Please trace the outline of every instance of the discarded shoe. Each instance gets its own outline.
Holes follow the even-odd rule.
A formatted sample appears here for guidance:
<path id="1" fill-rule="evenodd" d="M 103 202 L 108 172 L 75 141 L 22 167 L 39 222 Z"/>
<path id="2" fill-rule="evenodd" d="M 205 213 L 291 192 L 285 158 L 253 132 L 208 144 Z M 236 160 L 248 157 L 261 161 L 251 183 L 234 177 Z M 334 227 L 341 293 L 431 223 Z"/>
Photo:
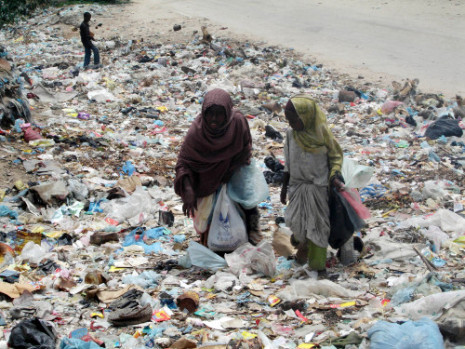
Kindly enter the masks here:
<path id="1" fill-rule="evenodd" d="M 101 245 L 107 242 L 114 241 L 112 242 L 117 242 L 119 241 L 119 237 L 117 233 L 115 232 L 95 232 L 90 238 L 90 243 L 96 245 Z"/>
<path id="2" fill-rule="evenodd" d="M 134 307 L 128 307 L 111 312 L 107 320 L 115 326 L 123 326 L 134 325 L 150 321 L 152 316 L 152 306 L 148 304 L 143 307 L 139 305 Z"/>
<path id="3" fill-rule="evenodd" d="M 113 302 L 109 305 L 109 309 L 113 311 L 108 315 L 108 321 L 112 323 L 115 326 L 128 326 L 150 321 L 152 314 L 152 308 L 150 304 L 142 306 L 139 301 L 143 293 L 142 291 L 136 289 L 132 289 L 128 291 L 118 299 Z"/>

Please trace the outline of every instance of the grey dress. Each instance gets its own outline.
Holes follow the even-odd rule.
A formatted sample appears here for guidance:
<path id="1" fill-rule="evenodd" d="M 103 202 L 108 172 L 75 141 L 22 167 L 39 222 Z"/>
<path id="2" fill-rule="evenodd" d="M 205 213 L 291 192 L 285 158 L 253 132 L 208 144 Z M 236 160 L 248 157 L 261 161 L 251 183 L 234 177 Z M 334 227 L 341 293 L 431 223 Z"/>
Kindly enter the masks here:
<path id="1" fill-rule="evenodd" d="M 324 248 L 328 247 L 328 240 L 330 232 L 328 196 L 328 186 L 329 164 L 326 146 L 316 148 L 315 152 L 307 152 L 300 148 L 293 137 L 292 130 L 288 130 L 284 148 L 285 160 L 285 171 L 290 172 L 289 192 L 289 202 L 285 214 L 286 225 L 292 230 L 297 241 L 302 242 L 308 239 L 318 246 Z"/>

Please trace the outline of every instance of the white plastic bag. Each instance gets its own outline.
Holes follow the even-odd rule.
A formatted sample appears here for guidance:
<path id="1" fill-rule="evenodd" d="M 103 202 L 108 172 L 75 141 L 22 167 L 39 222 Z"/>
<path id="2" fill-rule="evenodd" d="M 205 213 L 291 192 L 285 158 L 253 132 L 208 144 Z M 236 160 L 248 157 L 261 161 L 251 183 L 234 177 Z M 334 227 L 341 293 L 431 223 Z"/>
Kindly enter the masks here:
<path id="1" fill-rule="evenodd" d="M 118 199 L 111 200 L 107 202 L 102 202 L 101 207 L 107 215 L 107 216 L 120 222 L 130 220 L 137 225 L 149 218 L 154 209 L 152 200 L 150 195 L 142 186 L 138 186 L 131 196 Z"/>
<path id="2" fill-rule="evenodd" d="M 228 193 L 230 198 L 234 201 L 242 205 L 246 209 L 250 209 L 256 207 L 260 202 L 265 201 L 269 194 L 268 185 L 262 171 L 257 167 L 255 159 L 252 159 L 251 164 L 242 167 L 236 170 L 228 183 Z"/>
<path id="3" fill-rule="evenodd" d="M 274 252 L 271 244 L 266 241 L 262 241 L 256 246 L 254 246 L 249 243 L 244 244 L 230 254 L 225 254 L 225 259 L 230 269 L 234 274 L 239 275 L 242 273 L 251 274 L 251 271 L 260 272 L 267 276 L 272 277 L 276 274 L 276 261 Z"/>
<path id="4" fill-rule="evenodd" d="M 344 158 L 341 172 L 343 177 L 345 181 L 345 186 L 351 188 L 361 188 L 366 186 L 369 182 L 374 172 L 374 168 L 372 167 L 361 165 L 358 164 L 357 160 L 349 158 Z"/>
<path id="5" fill-rule="evenodd" d="M 442 182 L 430 180 L 424 183 L 424 187 L 422 191 L 422 195 L 424 200 L 431 198 L 434 200 L 440 200 L 444 198 L 448 194 L 444 189 L 443 187 L 444 183 Z"/>
<path id="6" fill-rule="evenodd" d="M 229 197 L 227 193 L 227 186 L 223 185 L 219 194 L 213 214 L 207 242 L 209 248 L 213 251 L 233 251 L 238 247 L 248 241 L 246 229 L 244 222 L 240 216 L 238 211 L 234 204 Z"/>
<path id="7" fill-rule="evenodd" d="M 40 245 L 35 244 L 33 241 L 28 241 L 23 248 L 20 256 L 20 260 L 29 262 L 30 264 L 35 265 L 39 265 L 41 261 L 45 256 L 47 253 L 46 249 Z"/>
<path id="8" fill-rule="evenodd" d="M 109 101 L 115 101 L 116 97 L 110 92 L 105 89 L 101 89 L 97 90 L 89 91 L 87 95 L 89 100 L 94 100 L 99 103 L 103 103 Z"/>

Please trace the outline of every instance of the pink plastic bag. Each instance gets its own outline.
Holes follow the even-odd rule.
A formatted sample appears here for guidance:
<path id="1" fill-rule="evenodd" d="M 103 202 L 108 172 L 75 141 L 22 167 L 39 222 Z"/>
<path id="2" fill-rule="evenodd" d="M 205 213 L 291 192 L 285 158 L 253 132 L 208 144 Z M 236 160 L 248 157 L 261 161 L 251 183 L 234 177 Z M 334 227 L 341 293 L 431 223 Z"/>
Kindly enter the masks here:
<path id="1" fill-rule="evenodd" d="M 345 187 L 343 191 L 339 192 L 349 203 L 361 219 L 367 219 L 371 217 L 370 211 L 369 211 L 367 207 L 365 207 L 361 201 L 360 196 L 357 190 L 353 188 L 349 188 Z"/>
<path id="2" fill-rule="evenodd" d="M 405 103 L 399 101 L 395 101 L 387 100 L 381 107 L 381 112 L 386 115 L 389 114 L 394 111 L 395 108 Z"/>
<path id="3" fill-rule="evenodd" d="M 27 142 L 34 140 L 42 139 L 42 136 L 41 136 L 39 131 L 35 130 L 30 126 L 32 125 L 28 123 L 26 124 L 21 125 L 21 129 L 23 130 L 24 134 L 24 140 Z"/>

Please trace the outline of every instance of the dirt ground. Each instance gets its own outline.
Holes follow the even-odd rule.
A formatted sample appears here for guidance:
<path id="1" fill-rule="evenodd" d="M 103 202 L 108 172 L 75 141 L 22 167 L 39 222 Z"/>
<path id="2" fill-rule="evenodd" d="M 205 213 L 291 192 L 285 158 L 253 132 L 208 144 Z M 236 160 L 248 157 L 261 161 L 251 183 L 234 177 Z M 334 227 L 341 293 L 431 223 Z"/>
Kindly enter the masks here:
<path id="1" fill-rule="evenodd" d="M 355 78 L 362 75 L 368 82 L 378 82 L 387 86 L 394 80 L 419 78 L 422 92 L 441 93 L 452 98 L 458 93 L 465 93 L 465 74 L 460 68 L 465 58 L 465 41 L 461 33 L 465 32 L 465 22 L 460 20 L 465 14 L 465 2 L 457 0 L 335 0 L 328 2 L 317 0 L 295 0 L 288 4 L 280 0 L 259 0 L 252 2 L 241 0 L 225 3 L 215 0 L 205 0 L 200 3 L 194 0 L 133 0 L 128 4 L 111 11 L 111 19 L 101 33 L 103 38 L 113 31 L 125 36 L 153 38 L 160 41 L 183 39 L 189 36 L 202 25 L 207 25 L 214 36 L 253 41 L 266 41 L 268 45 L 280 45 L 291 48 L 326 66 Z M 182 24 L 182 30 L 177 32 L 172 30 L 174 24 Z"/>

